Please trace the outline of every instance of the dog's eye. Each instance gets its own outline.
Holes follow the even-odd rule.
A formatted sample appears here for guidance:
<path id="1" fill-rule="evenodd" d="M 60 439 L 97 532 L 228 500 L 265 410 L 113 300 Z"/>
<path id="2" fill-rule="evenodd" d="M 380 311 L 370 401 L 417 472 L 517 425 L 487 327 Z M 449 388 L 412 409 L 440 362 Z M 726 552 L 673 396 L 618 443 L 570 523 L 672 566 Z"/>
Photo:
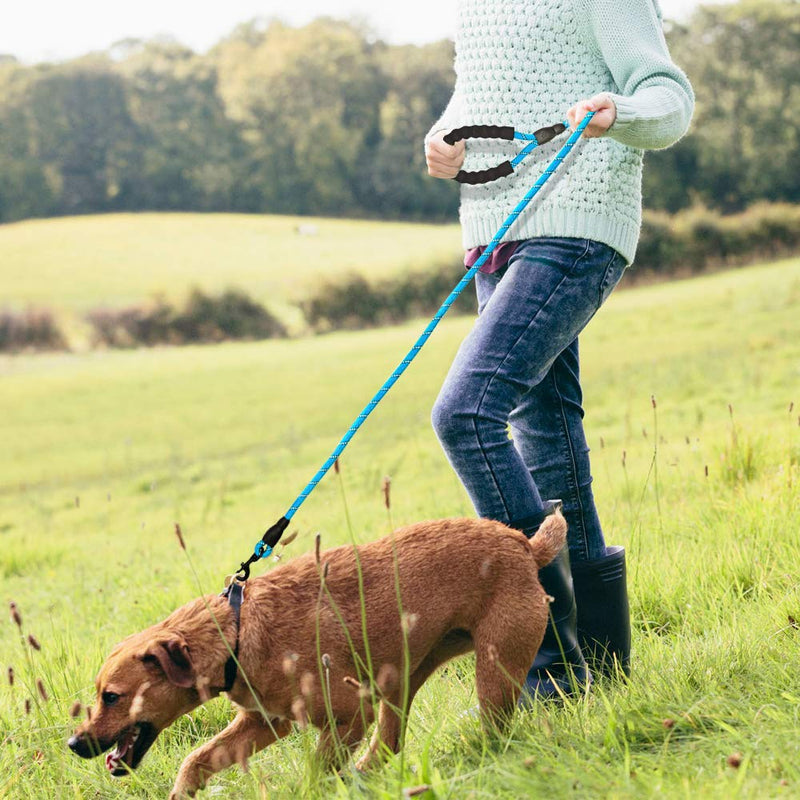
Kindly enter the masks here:
<path id="1" fill-rule="evenodd" d="M 105 706 L 113 706 L 119 699 L 120 695 L 116 693 L 107 691 L 102 693 L 102 701 Z"/>

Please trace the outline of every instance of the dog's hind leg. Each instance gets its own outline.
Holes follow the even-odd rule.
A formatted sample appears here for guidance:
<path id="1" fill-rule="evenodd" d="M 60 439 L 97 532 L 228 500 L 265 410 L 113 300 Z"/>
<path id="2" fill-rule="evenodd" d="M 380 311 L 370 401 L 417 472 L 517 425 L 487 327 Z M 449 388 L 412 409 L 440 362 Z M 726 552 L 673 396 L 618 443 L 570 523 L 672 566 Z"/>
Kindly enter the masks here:
<path id="1" fill-rule="evenodd" d="M 181 800 L 192 797 L 203 787 L 210 776 L 236 763 L 245 765 L 248 757 L 291 732 L 291 723 L 287 720 L 274 719 L 267 720 L 257 712 L 240 711 L 231 723 L 215 737 L 186 757 L 180 769 L 169 800 Z"/>
<path id="2" fill-rule="evenodd" d="M 405 710 L 402 714 L 403 694 L 402 686 L 381 698 L 377 725 L 372 737 L 369 748 L 356 765 L 357 770 L 366 770 L 381 759 L 381 755 L 386 752 L 397 753 L 400 747 L 403 723 L 407 723 L 410 706 L 418 690 L 438 667 L 453 658 L 470 651 L 472 647 L 471 639 L 467 631 L 453 631 L 446 636 L 422 661 L 414 672 L 410 675 L 408 690 L 405 694 Z"/>
<path id="3" fill-rule="evenodd" d="M 486 615 L 475 634 L 476 672 L 476 687 L 483 723 L 489 728 L 502 729 L 515 708 L 532 661 L 541 642 L 543 626 L 526 626 L 520 619 L 525 620 L 525 616 L 509 615 L 505 613 L 501 615 Z"/>

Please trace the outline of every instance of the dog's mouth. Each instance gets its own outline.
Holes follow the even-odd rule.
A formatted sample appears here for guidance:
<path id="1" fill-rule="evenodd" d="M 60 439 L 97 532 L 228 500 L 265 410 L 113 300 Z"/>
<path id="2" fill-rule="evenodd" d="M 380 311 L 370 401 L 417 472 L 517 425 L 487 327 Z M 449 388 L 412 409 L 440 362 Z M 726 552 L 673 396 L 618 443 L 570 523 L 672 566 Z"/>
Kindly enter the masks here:
<path id="1" fill-rule="evenodd" d="M 138 722 L 124 730 L 118 738 L 115 749 L 106 754 L 105 759 L 106 767 L 112 775 L 117 777 L 125 775 L 131 770 L 136 768 L 158 735 L 158 730 L 149 722 Z"/>

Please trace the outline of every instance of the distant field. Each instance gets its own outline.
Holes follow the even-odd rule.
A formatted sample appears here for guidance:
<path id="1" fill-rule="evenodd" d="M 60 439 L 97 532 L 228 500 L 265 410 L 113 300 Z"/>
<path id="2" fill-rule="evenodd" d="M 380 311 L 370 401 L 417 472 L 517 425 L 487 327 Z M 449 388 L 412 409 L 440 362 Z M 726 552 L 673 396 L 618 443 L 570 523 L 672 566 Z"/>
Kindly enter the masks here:
<path id="1" fill-rule="evenodd" d="M 460 245 L 458 226 L 342 220 L 260 215 L 160 213 L 140 213 L 34 220 L 0 226 L 0 307 L 46 306 L 59 311 L 81 312 L 99 306 L 117 307 L 136 303 L 158 292 L 173 299 L 182 297 L 193 285 L 213 292 L 233 285 L 244 289 L 259 301 L 277 306 L 306 295 L 315 282 L 339 273 L 353 271 L 375 278 L 457 259 Z"/>
<path id="2" fill-rule="evenodd" d="M 595 489 L 608 540 L 627 546 L 634 632 L 633 681 L 628 687 L 601 686 L 582 701 L 518 714 L 507 738 L 486 740 L 461 712 L 475 702 L 470 659 L 434 676 L 420 692 L 412 709 L 407 754 L 369 776 L 313 777 L 308 763 L 315 732 L 298 732 L 252 759 L 250 773 L 227 770 L 200 797 L 403 798 L 403 789 L 428 783 L 427 800 L 554 798 L 800 798 L 798 655 L 800 635 L 800 259 L 633 290 L 614 295 L 582 339 L 587 431 L 594 458 Z M 135 775 L 114 781 L 100 762 L 81 761 L 66 750 L 72 701 L 92 701 L 92 681 L 108 649 L 123 636 L 152 623 L 197 593 L 197 585 L 172 533 L 179 520 L 204 589 L 214 592 L 260 536 L 285 510 L 422 328 L 419 321 L 399 327 L 286 341 L 0 358 L 0 579 L 3 601 L 16 600 L 28 631 L 41 639 L 41 653 L 22 645 L 6 612 L 0 625 L 0 666 L 16 668 L 15 687 L 0 683 L 0 798 L 166 797 L 182 757 L 224 725 L 231 714 L 226 700 L 214 701 L 161 736 Z M 430 408 L 453 353 L 472 322 L 464 317 L 445 320 L 413 366 L 378 408 L 342 458 L 342 476 L 328 475 L 294 518 L 299 536 L 286 557 L 309 550 L 318 530 L 326 547 L 350 539 L 344 498 L 356 540 L 373 539 L 395 526 L 424 518 L 472 513 L 429 427 Z M 37 696 L 35 678 L 41 678 L 50 698 L 24 712 L 24 700 Z M 392 476 L 392 514 L 384 508 L 380 481 Z"/>

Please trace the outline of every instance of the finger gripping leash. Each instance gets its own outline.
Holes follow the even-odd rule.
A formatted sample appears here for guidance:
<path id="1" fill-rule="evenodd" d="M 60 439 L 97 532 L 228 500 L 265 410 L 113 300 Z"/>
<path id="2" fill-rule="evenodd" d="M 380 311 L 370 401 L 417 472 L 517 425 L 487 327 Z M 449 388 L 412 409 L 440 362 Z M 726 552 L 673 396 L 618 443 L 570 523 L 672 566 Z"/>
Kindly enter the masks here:
<path id="1" fill-rule="evenodd" d="M 235 575 L 236 579 L 243 582 L 249 578 L 251 564 L 270 555 L 298 509 L 331 467 L 366 419 L 415 358 L 452 304 L 491 255 L 514 222 L 566 157 L 580 137 L 594 114 L 590 111 L 582 120 L 536 182 L 509 215 L 473 266 L 468 270 L 443 303 L 410 350 L 354 421 L 331 454 L 284 515 L 268 529 L 256 544 L 252 555 L 241 564 Z M 536 148 L 564 132 L 569 125 L 565 122 L 539 129 L 532 134 L 519 133 L 511 126 L 467 126 L 452 130 L 443 139 L 450 145 L 462 140 L 474 138 L 491 138 L 526 141 L 526 145 L 515 158 L 490 169 L 474 172 L 460 171 L 455 177 L 456 181 L 469 184 L 485 183 L 512 174 L 518 165 Z"/>

